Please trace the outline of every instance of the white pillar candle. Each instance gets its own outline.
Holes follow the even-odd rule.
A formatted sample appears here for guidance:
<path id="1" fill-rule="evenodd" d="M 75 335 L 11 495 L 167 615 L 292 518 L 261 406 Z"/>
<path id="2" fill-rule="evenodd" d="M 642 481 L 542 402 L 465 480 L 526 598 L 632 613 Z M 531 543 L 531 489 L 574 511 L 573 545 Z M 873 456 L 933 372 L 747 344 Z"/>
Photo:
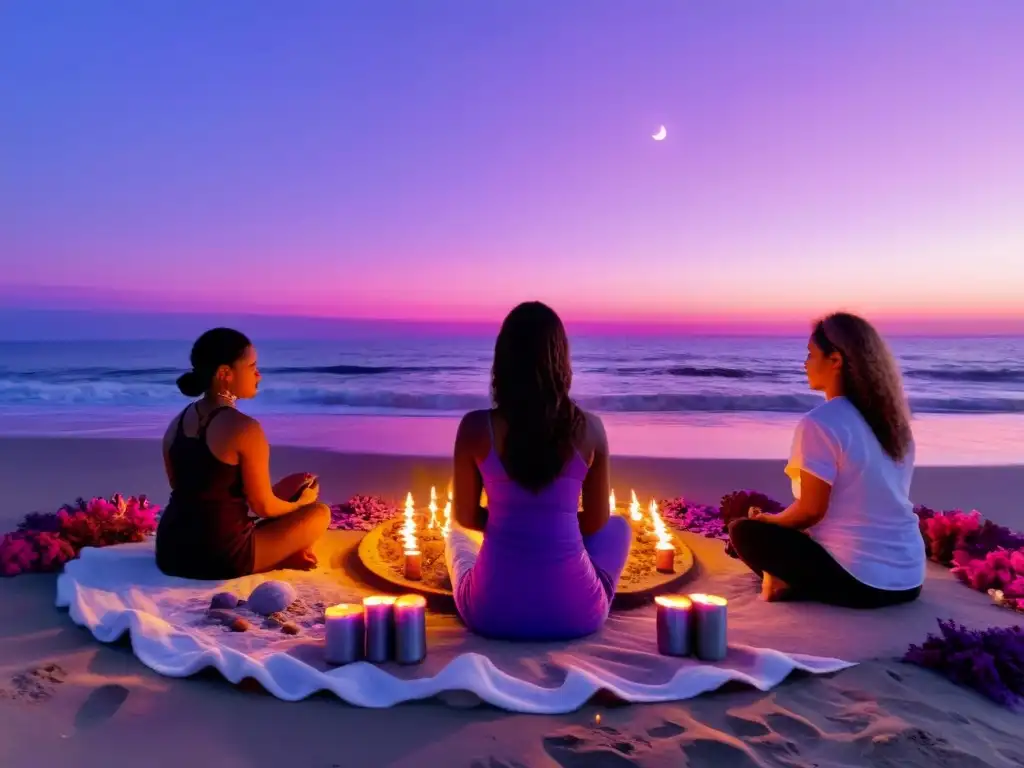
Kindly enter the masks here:
<path id="1" fill-rule="evenodd" d="M 425 618 L 426 610 L 426 599 L 421 595 L 410 594 L 399 597 L 394 604 L 395 645 L 395 660 L 401 664 L 413 664 L 421 662 L 425 657 L 427 648 Z"/>
<path id="2" fill-rule="evenodd" d="M 395 596 L 377 595 L 364 598 L 363 603 L 365 630 L 365 654 L 367 660 L 376 663 L 384 662 L 390 659 L 393 653 L 394 605 L 396 600 Z"/>
<path id="3" fill-rule="evenodd" d="M 692 611 L 694 650 L 699 659 L 707 661 L 721 661 L 726 657 L 728 648 L 727 633 L 727 599 L 718 596 L 699 594 L 693 594 L 689 596 L 693 603 Z"/>
<path id="4" fill-rule="evenodd" d="M 324 614 L 325 624 L 325 659 L 332 664 L 348 664 L 361 659 L 364 654 L 365 629 L 363 611 L 363 606 L 359 604 L 340 604 L 326 607 Z"/>

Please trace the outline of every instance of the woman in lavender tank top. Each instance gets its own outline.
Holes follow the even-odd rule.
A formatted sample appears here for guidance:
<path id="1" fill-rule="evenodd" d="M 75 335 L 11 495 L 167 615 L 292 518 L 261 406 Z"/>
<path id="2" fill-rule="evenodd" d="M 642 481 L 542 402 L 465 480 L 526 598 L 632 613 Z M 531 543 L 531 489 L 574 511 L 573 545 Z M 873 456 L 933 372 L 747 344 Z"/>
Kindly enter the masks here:
<path id="1" fill-rule="evenodd" d="M 454 452 L 454 525 L 448 539 L 446 555 L 458 612 L 470 629 L 487 637 L 536 641 L 574 638 L 590 634 L 602 627 L 631 546 L 631 527 L 626 519 L 609 514 L 609 451 L 601 419 L 578 408 L 569 395 L 572 376 L 568 342 L 563 325 L 554 311 L 537 301 L 519 305 L 505 319 L 495 345 L 491 389 L 494 409 L 467 413 L 459 425 Z M 488 508 L 480 507 L 481 489 L 487 490 Z"/>

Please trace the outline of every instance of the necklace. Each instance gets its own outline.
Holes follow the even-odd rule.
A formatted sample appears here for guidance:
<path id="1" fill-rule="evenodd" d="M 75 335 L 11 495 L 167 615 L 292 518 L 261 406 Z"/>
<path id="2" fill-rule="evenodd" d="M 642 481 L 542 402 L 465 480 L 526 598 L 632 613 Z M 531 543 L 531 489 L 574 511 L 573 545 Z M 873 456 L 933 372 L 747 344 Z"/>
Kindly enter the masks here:
<path id="1" fill-rule="evenodd" d="M 228 392 L 220 392 L 216 394 L 216 397 L 226 402 L 227 405 L 231 407 L 235 407 L 237 400 L 237 396 Z"/>

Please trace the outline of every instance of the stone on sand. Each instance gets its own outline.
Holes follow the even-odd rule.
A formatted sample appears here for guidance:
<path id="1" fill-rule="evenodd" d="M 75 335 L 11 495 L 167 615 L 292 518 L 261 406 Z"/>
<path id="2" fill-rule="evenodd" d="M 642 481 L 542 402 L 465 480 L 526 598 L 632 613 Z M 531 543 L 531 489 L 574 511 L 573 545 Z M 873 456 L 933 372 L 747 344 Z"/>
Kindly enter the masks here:
<path id="1" fill-rule="evenodd" d="M 283 611 L 297 599 L 298 594 L 294 586 L 287 582 L 274 580 L 270 580 L 262 583 L 255 588 L 249 597 L 246 606 L 250 610 L 261 615 L 266 616 Z"/>
<path id="2" fill-rule="evenodd" d="M 239 597 L 230 592 L 220 592 L 213 595 L 211 600 L 210 609 L 233 609 L 237 607 L 239 603 Z"/>

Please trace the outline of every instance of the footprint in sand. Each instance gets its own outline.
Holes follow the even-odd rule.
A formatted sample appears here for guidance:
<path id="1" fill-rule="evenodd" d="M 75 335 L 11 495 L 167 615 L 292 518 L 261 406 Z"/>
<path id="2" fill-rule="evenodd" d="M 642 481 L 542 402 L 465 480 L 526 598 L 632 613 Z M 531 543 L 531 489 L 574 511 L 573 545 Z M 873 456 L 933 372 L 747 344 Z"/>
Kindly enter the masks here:
<path id="1" fill-rule="evenodd" d="M 97 725 L 113 717 L 127 699 L 129 695 L 129 691 L 126 687 L 115 684 L 109 684 L 96 689 L 89 696 L 76 715 L 75 724 L 77 728 L 85 728 Z"/>
<path id="2" fill-rule="evenodd" d="M 903 768 L 932 768 L 932 766 L 956 766 L 956 768 L 991 768 L 991 764 L 975 756 L 953 747 L 946 739 L 934 735 L 920 728 L 908 728 L 901 731 L 875 734 L 871 737 L 865 756 L 871 765 L 888 766 Z"/>
<path id="3" fill-rule="evenodd" d="M 737 715 L 727 714 L 727 720 L 730 725 L 732 733 L 739 738 L 744 739 L 751 739 L 765 736 L 771 733 L 771 729 L 764 723 Z"/>
<path id="4" fill-rule="evenodd" d="M 687 759 L 687 764 L 693 766 L 727 766 L 731 768 L 765 768 L 765 764 L 752 755 L 746 748 L 727 742 L 714 739 L 697 739 L 681 744 L 681 748 Z"/>
<path id="5" fill-rule="evenodd" d="M 670 721 L 666 721 L 661 725 L 653 727 L 647 730 L 648 736 L 658 739 L 665 739 L 677 737 L 685 733 L 686 729 L 682 726 L 676 723 Z"/>
<path id="6" fill-rule="evenodd" d="M 543 742 L 546 751 L 558 765 L 564 768 L 634 768 L 637 764 L 630 756 L 642 747 L 648 746 L 641 740 L 622 738 L 614 738 L 620 734 L 614 729 L 602 728 L 600 733 L 588 733 L 580 729 L 573 729 L 557 735 L 546 737 Z"/>
<path id="7" fill-rule="evenodd" d="M 56 687 L 65 681 L 67 673 L 60 665 L 53 663 L 48 663 L 17 673 L 10 678 L 7 684 L 0 688 L 0 699 L 31 703 L 39 703 L 50 699 L 54 694 Z"/>

